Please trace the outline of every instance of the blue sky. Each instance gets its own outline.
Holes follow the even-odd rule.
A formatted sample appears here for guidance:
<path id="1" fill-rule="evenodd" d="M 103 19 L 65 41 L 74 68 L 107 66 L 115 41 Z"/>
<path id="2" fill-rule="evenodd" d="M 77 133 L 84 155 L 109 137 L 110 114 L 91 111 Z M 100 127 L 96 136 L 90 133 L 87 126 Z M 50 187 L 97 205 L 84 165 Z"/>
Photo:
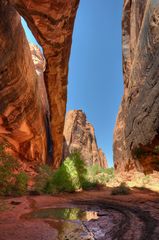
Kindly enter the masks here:
<path id="1" fill-rule="evenodd" d="M 98 146 L 102 148 L 106 155 L 109 166 L 113 166 L 113 155 L 112 151 L 113 137 L 113 131 L 119 106 L 123 92 L 122 60 L 121 43 L 121 24 L 123 0 L 81 0 L 76 19 L 75 24 L 71 54 L 69 66 L 68 89 L 68 95 L 67 110 L 76 109 L 81 109 L 86 113 L 88 121 L 92 123 L 95 128 L 95 130 Z M 36 41 L 23 20 L 23 24 L 29 41 L 36 43 Z"/>

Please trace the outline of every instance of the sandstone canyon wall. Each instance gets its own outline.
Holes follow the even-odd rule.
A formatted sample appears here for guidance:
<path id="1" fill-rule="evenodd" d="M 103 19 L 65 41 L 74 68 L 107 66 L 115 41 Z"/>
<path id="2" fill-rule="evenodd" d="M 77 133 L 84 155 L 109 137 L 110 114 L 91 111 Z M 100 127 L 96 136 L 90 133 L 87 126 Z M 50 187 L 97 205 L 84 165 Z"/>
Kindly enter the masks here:
<path id="1" fill-rule="evenodd" d="M 79 1 L 80 0 L 65 0 L 67 1 L 59 0 L 26 0 L 9 0 L 9 3 L 13 5 L 20 14 L 20 15 L 24 17 L 28 25 L 38 42 L 43 48 L 44 54 L 46 61 L 46 69 L 44 75 L 48 96 L 50 109 L 50 121 L 53 144 L 53 167 L 56 168 L 60 165 L 62 159 L 63 135 L 64 120 L 65 116 L 67 96 L 67 86 L 68 64 L 72 40 L 72 36 L 74 21 Z"/>
<path id="2" fill-rule="evenodd" d="M 124 94 L 118 115 L 114 135 L 114 157 L 115 167 L 117 171 L 128 171 L 132 169 L 135 169 L 147 172 L 155 170 L 159 171 L 159 91 L 159 12 L 159 1 L 153 0 L 124 0 L 123 17 L 122 23 L 123 31 L 123 62 L 124 84 Z"/>
<path id="3" fill-rule="evenodd" d="M 38 94 L 37 81 L 37 76 L 31 55 L 28 42 L 21 24 L 20 16 L 12 6 L 7 4 L 6 1 L 0 1 L 0 56 L 1 59 L 0 64 L 0 142 L 6 142 L 8 145 L 16 155 L 25 162 L 45 162 L 47 157 L 46 146 L 46 131 L 42 104 Z"/>
<path id="4" fill-rule="evenodd" d="M 50 122 L 53 144 L 53 167 L 57 168 L 60 164 L 62 157 L 63 135 L 64 120 L 66 108 L 67 92 L 67 86 L 68 64 L 69 59 L 74 21 L 79 1 L 75 0 L 70 1 L 56 0 L 53 1 L 49 0 L 0 0 L 0 31 L 1 35 L 0 39 L 1 47 L 0 51 L 1 63 L 1 93 L 0 100 L 1 104 L 0 109 L 0 118 L 1 128 L 0 135 L 10 141 L 15 147 L 21 158 L 32 159 L 38 159 L 42 162 L 46 161 L 46 142 L 45 116 L 43 116 L 43 104 L 39 99 L 37 92 L 37 76 L 32 62 L 28 44 L 20 22 L 20 18 L 19 14 L 24 17 L 35 37 L 43 49 L 46 61 L 46 69 L 44 75 L 49 102 L 50 110 Z"/>
<path id="5" fill-rule="evenodd" d="M 0 140 L 9 142 L 13 149 L 23 160 L 30 161 L 46 162 L 48 149 L 47 148 L 47 130 L 46 126 L 49 121 L 50 123 L 53 145 L 53 159 L 52 164 L 55 169 L 59 166 L 62 158 L 63 136 L 63 131 L 67 97 L 67 84 L 68 66 L 74 21 L 79 2 L 79 0 L 66 1 L 60 0 L 0 0 L 0 55 L 1 59 L 0 68 Z M 118 114 L 116 126 L 114 133 L 114 158 L 116 171 L 127 171 L 134 169 L 145 171 L 159 170 L 159 90 L 158 71 L 159 31 L 159 2 L 155 0 L 125 0 L 123 10 L 123 61 L 124 83 L 124 94 L 121 106 Z M 24 17 L 35 37 L 43 49 L 46 61 L 46 69 L 44 73 L 44 77 L 49 104 L 50 116 L 48 109 L 47 101 L 43 100 L 39 96 L 38 92 L 40 87 L 37 81 L 38 76 L 32 61 L 28 43 L 21 25 L 20 19 L 20 15 Z"/>
<path id="6" fill-rule="evenodd" d="M 96 140 L 95 133 L 93 126 L 87 121 L 86 116 L 81 110 L 73 110 L 68 112 L 67 112 L 65 121 L 64 130 L 64 158 L 66 158 L 71 152 L 75 151 L 79 151 L 81 154 L 86 164 L 90 166 L 90 165 L 97 164 L 104 168 L 108 167 L 107 166 L 107 163 L 106 158 L 104 154 L 100 148 L 99 150 L 97 144 Z"/>

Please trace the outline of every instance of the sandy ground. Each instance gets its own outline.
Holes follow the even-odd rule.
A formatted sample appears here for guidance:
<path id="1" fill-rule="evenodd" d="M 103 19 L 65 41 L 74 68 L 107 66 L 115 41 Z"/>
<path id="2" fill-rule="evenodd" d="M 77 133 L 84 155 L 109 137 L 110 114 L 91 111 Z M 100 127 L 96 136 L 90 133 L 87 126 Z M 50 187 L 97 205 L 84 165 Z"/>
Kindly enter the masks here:
<path id="1" fill-rule="evenodd" d="M 159 240 L 159 194 L 148 190 L 142 190 L 134 189 L 129 195 L 123 196 L 112 196 L 110 190 L 105 190 L 84 192 L 69 194 L 62 194 L 55 196 L 27 196 L 16 198 L 0 198 L 0 240 L 54 240 L 58 239 L 62 240 L 65 239 L 69 240 L 82 239 L 89 240 L 93 239 L 106 240 L 132 240 Z M 25 218 L 25 214 L 39 209 L 48 208 L 60 208 L 63 207 L 82 207 L 88 210 L 93 210 L 98 212 L 99 220 L 83 221 L 74 221 L 74 225 L 69 229 L 69 222 L 59 221 L 51 219 L 29 219 Z M 86 230 L 77 231 L 77 223 L 80 228 Z M 63 235 L 59 235 L 59 231 L 62 228 Z M 83 233 L 87 231 L 87 235 Z"/>

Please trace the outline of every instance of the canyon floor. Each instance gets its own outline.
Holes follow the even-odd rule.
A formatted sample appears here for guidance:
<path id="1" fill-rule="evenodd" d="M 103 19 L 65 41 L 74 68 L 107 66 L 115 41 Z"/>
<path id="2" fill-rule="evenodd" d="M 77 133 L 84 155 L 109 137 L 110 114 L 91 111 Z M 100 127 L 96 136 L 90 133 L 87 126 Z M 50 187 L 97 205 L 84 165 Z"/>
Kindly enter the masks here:
<path id="1" fill-rule="evenodd" d="M 52 240 L 73 240 L 77 239 L 82 240 L 116 240 L 155 240 L 159 239 L 159 194 L 155 192 L 145 189 L 141 190 L 134 187 L 129 195 L 121 196 L 111 196 L 111 189 L 100 190 L 98 191 L 94 190 L 85 192 L 86 191 L 70 194 L 61 194 L 54 196 L 26 196 L 15 198 L 0 198 L 0 240 Z M 79 209 L 84 212 L 87 212 L 87 218 L 74 218 L 74 215 L 68 219 L 59 219 L 46 214 L 47 210 L 52 211 L 52 209 L 66 209 L 67 212 L 70 209 Z"/>

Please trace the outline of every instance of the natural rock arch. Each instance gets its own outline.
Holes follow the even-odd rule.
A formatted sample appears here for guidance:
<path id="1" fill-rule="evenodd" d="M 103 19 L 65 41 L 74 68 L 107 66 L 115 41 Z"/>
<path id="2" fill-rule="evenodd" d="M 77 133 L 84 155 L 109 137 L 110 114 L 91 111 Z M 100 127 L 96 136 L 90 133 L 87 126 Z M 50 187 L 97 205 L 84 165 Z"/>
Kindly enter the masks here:
<path id="1" fill-rule="evenodd" d="M 68 64 L 70 52 L 74 20 L 79 1 L 78 0 L 68 1 L 51 1 L 43 0 L 39 1 L 33 0 L 28 1 L 22 0 L 14 0 L 10 1 L 4 0 L 0 2 L 0 12 L 1 22 L 5 19 L 4 24 L 1 23 L 1 27 L 10 34 L 9 30 L 13 36 L 11 39 L 9 35 L 2 41 L 8 43 L 9 41 L 12 48 L 8 53 L 7 59 L 5 59 L 7 65 L 10 61 L 10 55 L 15 52 L 16 58 L 14 59 L 16 63 L 18 57 L 17 48 L 23 50 L 24 47 L 22 41 L 27 45 L 27 41 L 24 33 L 18 33 L 23 31 L 17 11 L 25 19 L 33 34 L 43 49 L 46 60 L 46 70 L 44 74 L 45 81 L 49 100 L 51 116 L 51 129 L 53 141 L 53 167 L 56 168 L 60 165 L 62 155 L 63 135 L 64 117 L 65 117 L 67 94 L 67 84 Z M 42 142 L 46 144 L 46 139 L 44 128 L 43 132 L 39 133 L 44 127 L 44 121 L 38 122 L 42 117 L 40 112 L 42 111 L 41 106 L 39 106 L 38 113 L 29 125 L 29 127 L 27 122 L 27 131 L 31 131 L 35 139 L 36 135 L 40 136 Z M 17 140 L 13 143 L 20 155 L 24 156 L 26 150 L 29 154 L 28 159 L 32 155 L 36 158 L 35 154 L 30 153 L 34 152 L 35 144 L 31 144 L 31 139 L 27 138 L 25 144 L 28 148 L 24 148 L 24 142 L 22 142 L 21 150 L 19 145 L 19 140 Z M 18 72 L 16 78 L 20 85 L 21 84 L 27 83 L 28 87 L 31 88 L 28 83 L 29 79 L 25 76 L 25 72 L 21 72 L 21 79 L 19 79 Z M 41 152 L 46 151 L 46 146 L 43 145 L 36 150 L 39 156 L 39 160 L 45 162 L 46 160 L 46 152 L 43 157 Z M 26 117 L 28 123 L 28 111 L 25 109 L 23 114 L 21 114 L 23 121 Z M 24 103 L 20 102 L 15 102 L 17 113 L 13 114 L 18 115 L 18 107 Z M 21 94 L 25 94 L 25 88 L 22 93 L 19 89 L 18 98 Z M 40 102 L 30 107 L 36 109 Z M 36 92 L 33 97 L 34 102 L 38 96 Z M 7 85 L 10 79 L 7 80 L 2 83 Z M 13 48 L 13 44 L 17 44 L 15 51 Z M 11 127 L 9 121 L 6 126 Z M 12 135 L 12 128 L 8 135 Z M 10 93 L 10 95 L 13 95 L 13 88 Z M 24 52 L 26 56 L 30 53 Z M 34 82 L 33 87 L 35 87 L 36 80 Z M 6 117 L 6 121 L 8 121 L 8 114 Z M 1 90 L 5 89 L 4 85 Z M 28 60 L 26 60 L 24 64 L 25 65 Z M 15 139 L 13 135 L 11 139 Z M 3 120 L 2 125 L 5 125 Z M 21 134 L 18 131 L 18 136 Z M 7 104 L 6 109 L 9 108 Z M 2 97 L 0 100 L 2 103 Z M 26 93 L 28 98 L 28 93 Z M 2 52 L 1 55 L 3 57 Z"/>
<path id="2" fill-rule="evenodd" d="M 50 107 L 51 117 L 51 128 L 53 140 L 53 167 L 57 168 L 61 162 L 63 139 L 63 130 L 67 96 L 67 82 L 68 66 L 74 21 L 79 1 L 79 0 L 66 1 L 32 0 L 1 0 L 0 5 L 0 28 L 1 34 L 0 45 L 1 43 L 0 55 L 4 61 L 0 64 L 0 90 L 2 93 L 0 96 L 0 136 L 8 139 L 19 153 L 23 157 L 34 159 L 45 162 L 46 160 L 46 139 L 45 126 L 42 106 L 39 100 L 36 86 L 35 71 L 32 65 L 29 61 L 30 57 L 26 39 L 20 22 L 20 18 L 17 12 L 24 17 L 33 34 L 43 49 L 47 64 L 45 74 L 45 81 L 47 89 Z M 145 171 L 159 170 L 159 157 L 157 151 L 159 147 L 159 103 L 158 60 L 159 38 L 159 5 L 157 1 L 153 0 L 133 0 L 124 0 L 123 17 L 123 61 L 124 83 L 125 88 L 121 106 L 118 116 L 114 136 L 114 156 L 115 168 L 119 171 L 127 171 L 134 169 Z M 30 107 L 27 105 L 29 98 Z M 40 123 L 40 129 L 37 123 Z M 13 71 L 8 71 L 13 68 Z"/>

